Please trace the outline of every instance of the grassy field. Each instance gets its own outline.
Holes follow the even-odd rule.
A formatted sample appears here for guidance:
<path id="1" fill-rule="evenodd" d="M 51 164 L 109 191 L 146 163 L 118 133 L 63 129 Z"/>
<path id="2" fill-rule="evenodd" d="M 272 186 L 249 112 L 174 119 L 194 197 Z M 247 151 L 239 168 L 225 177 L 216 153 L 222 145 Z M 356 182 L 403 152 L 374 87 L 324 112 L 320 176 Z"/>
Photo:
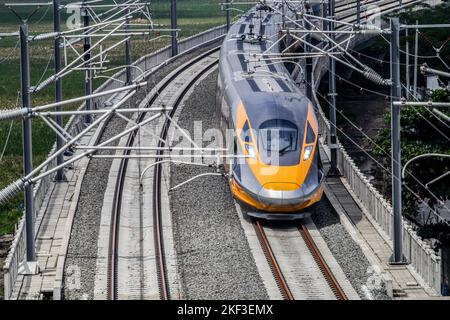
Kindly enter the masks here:
<path id="1" fill-rule="evenodd" d="M 224 15 L 219 4 L 220 0 L 204 0 L 200 1 L 186 0 L 177 0 L 177 6 L 180 37 L 183 38 L 224 23 Z M 17 94 L 20 89 L 20 81 L 19 50 L 16 38 L 0 38 L 0 109 L 16 107 Z M 22 158 L 21 125 L 20 121 L 11 122 L 0 122 L 0 158 L 4 147 L 6 138 L 12 125 L 10 138 L 3 157 L 0 161 L 0 188 L 4 187 L 22 175 Z M 31 43 L 30 52 L 31 84 L 33 85 L 53 74 L 52 42 Z M 47 156 L 54 142 L 55 135 L 45 124 L 38 120 L 33 120 L 33 160 L 35 164 L 41 163 Z M 0 235 L 13 232 L 15 224 L 23 209 L 22 196 L 18 197 L 5 206 L 0 207 Z M 32 34 L 52 31 L 52 8 L 47 9 L 43 7 L 29 20 L 29 29 Z M 82 95 L 84 89 L 83 85 L 84 73 L 80 72 L 73 72 L 63 79 L 63 89 L 64 99 Z M 151 1 L 151 11 L 154 23 L 170 27 L 170 1 L 166 0 Z M 152 41 L 142 38 L 134 38 L 132 43 L 133 55 L 134 59 L 168 44 L 169 39 L 165 38 L 159 41 Z M 18 30 L 19 22 L 13 13 L 3 5 L 9 0 L 0 0 L 0 32 L 13 32 Z M 44 91 L 32 96 L 32 105 L 39 105 L 53 101 L 54 91 L 52 86 Z M 122 65 L 124 48 L 119 47 L 108 55 L 111 67 Z M 30 9 L 20 7 L 16 10 L 22 16 L 26 16 Z M 66 28 L 65 22 L 68 15 L 63 10 L 62 17 L 62 27 Z M 98 87 L 104 80 L 97 78 L 94 82 L 94 87 Z M 73 59 L 75 53 L 69 53 Z M 71 1 L 60 1 L 65 4 Z M 104 4 L 112 1 L 105 0 Z"/>

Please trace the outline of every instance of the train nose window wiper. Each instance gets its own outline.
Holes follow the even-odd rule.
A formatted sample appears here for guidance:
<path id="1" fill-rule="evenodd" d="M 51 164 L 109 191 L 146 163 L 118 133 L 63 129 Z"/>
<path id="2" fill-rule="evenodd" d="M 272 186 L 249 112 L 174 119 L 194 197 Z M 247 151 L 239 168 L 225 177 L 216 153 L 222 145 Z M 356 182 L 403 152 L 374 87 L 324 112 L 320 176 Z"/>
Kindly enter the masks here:
<path id="1" fill-rule="evenodd" d="M 282 155 L 287 152 L 289 151 L 293 151 L 291 150 L 293 143 L 293 138 L 294 137 L 290 136 L 290 144 L 285 146 L 285 147 L 279 150 L 279 154 Z"/>

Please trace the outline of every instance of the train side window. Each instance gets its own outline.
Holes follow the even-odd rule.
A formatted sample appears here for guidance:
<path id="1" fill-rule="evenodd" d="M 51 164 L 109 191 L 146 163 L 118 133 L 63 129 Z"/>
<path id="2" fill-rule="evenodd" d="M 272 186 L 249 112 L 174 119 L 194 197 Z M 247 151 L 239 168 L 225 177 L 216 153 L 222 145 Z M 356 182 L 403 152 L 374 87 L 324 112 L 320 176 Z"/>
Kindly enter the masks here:
<path id="1" fill-rule="evenodd" d="M 306 142 L 306 144 L 310 144 L 315 142 L 316 137 L 313 129 L 309 122 L 307 122 Z"/>
<path id="2" fill-rule="evenodd" d="M 242 129 L 241 136 L 242 140 L 246 143 L 252 143 L 250 128 L 247 120 L 244 125 Z"/>

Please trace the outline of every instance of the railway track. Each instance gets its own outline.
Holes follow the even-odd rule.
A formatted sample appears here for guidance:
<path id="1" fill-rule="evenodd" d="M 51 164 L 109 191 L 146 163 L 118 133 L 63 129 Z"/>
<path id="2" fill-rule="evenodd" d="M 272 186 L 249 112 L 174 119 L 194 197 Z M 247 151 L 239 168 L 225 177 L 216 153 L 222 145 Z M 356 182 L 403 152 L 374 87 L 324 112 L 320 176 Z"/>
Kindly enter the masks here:
<path id="1" fill-rule="evenodd" d="M 343 1 L 336 1 L 335 7 L 336 9 L 336 15 L 341 19 L 348 18 L 356 15 L 357 11 L 357 0 L 345 0 Z M 370 9 L 373 6 L 379 6 L 381 10 L 388 8 L 395 7 L 399 5 L 399 0 L 361 0 L 361 18 L 364 18 L 364 10 Z M 419 2 L 416 0 L 403 0 L 401 5 L 410 4 L 408 3 Z"/>
<path id="2" fill-rule="evenodd" d="M 399 0 L 368 0 L 364 1 L 361 1 L 361 19 L 364 21 L 367 17 L 367 9 L 371 15 L 375 14 L 379 11 L 380 13 L 389 11 L 397 8 L 399 4 Z M 357 0 L 345 1 L 336 1 L 335 8 L 335 14 L 337 19 L 344 22 L 348 23 L 357 24 Z M 404 7 L 411 5 L 421 3 L 417 0 L 403 0 L 402 5 Z M 337 30 L 345 28 L 343 25 L 337 24 L 336 27 Z"/>
<path id="3" fill-rule="evenodd" d="M 174 89 L 182 84 L 170 109 L 169 116 L 171 118 L 191 87 L 209 70 L 218 63 L 218 59 L 210 57 L 220 50 L 220 47 L 215 47 L 183 65 L 161 82 L 151 95 L 148 101 L 147 108 L 151 107 L 161 99 L 166 90 L 171 91 L 167 93 L 169 97 Z M 111 217 L 111 226 L 109 247 L 108 278 L 108 299 L 113 300 L 119 299 L 119 280 L 120 274 L 118 265 L 121 259 L 119 252 L 121 223 L 121 218 L 124 213 L 124 196 L 126 189 L 127 174 L 130 163 L 130 158 L 123 157 L 120 161 L 114 193 Z M 171 298 L 163 236 L 163 226 L 161 204 L 161 187 L 162 165 L 158 164 L 154 166 L 151 215 L 153 219 L 153 246 L 156 263 L 157 280 L 160 299 L 167 300 Z M 156 154 L 161 157 L 164 153 L 164 148 L 170 123 L 166 117 L 159 135 Z M 130 148 L 135 144 L 138 136 L 138 130 L 134 130 L 128 137 L 124 147 Z M 148 111 L 143 110 L 136 118 L 136 123 L 142 123 L 148 115 Z M 186 75 L 193 69 L 197 69 L 195 75 L 186 82 Z M 146 280 L 145 271 L 141 270 L 141 278 L 139 285 Z M 139 207 L 139 215 L 147 215 L 146 209 Z M 206 59 L 213 60 L 205 66 L 200 66 L 201 62 Z M 132 152 L 128 149 L 123 152 L 123 156 L 129 156 Z M 161 161 L 157 157 L 154 162 Z M 149 217 L 143 216 L 141 221 Z"/>
<path id="4" fill-rule="evenodd" d="M 118 270 L 120 234 L 120 220 L 122 212 L 125 183 L 129 162 L 129 158 L 123 158 L 120 163 L 114 194 L 113 209 L 111 215 L 111 227 L 108 269 L 108 298 L 113 301 L 119 298 L 118 282 L 119 274 Z M 162 164 L 154 165 L 153 179 L 152 202 L 153 232 L 157 275 L 160 299 L 167 300 L 171 298 L 170 288 L 167 274 L 162 221 L 161 198 L 161 190 Z M 286 276 L 283 267 L 279 262 L 278 255 L 271 244 L 276 236 L 268 237 L 263 225 L 256 219 L 254 225 L 257 235 L 283 297 L 288 300 L 294 300 L 298 295 L 291 289 L 290 280 Z M 310 255 L 316 264 L 316 275 L 320 274 L 335 299 L 342 300 L 348 299 L 319 251 L 307 229 L 304 225 L 298 225 L 298 237 L 308 249 L 306 254 Z M 148 107 L 152 106 L 164 90 L 173 82 L 177 80 L 183 72 L 211 54 L 217 52 L 221 48 L 217 47 L 201 55 L 182 66 L 170 77 L 162 82 L 150 99 Z M 179 92 L 168 116 L 172 117 L 186 94 L 196 81 L 219 61 L 215 60 L 203 69 Z M 352 4 L 336 2 L 336 13 L 339 18 L 355 22 L 356 0 Z M 163 156 L 165 143 L 171 122 L 167 118 L 162 126 L 158 141 L 156 155 Z M 397 0 L 380 1 L 372 0 L 365 4 L 379 4 L 384 8 L 389 9 L 396 4 Z M 126 147 L 132 147 L 135 143 L 138 131 L 133 131 L 129 136 L 126 143 Z M 146 117 L 148 112 L 144 111 L 137 118 L 136 122 L 140 124 Z M 128 149 L 122 154 L 126 156 L 131 155 Z M 161 162 L 162 158 L 155 158 L 155 162 Z M 409 3 L 416 2 L 411 0 L 404 2 Z"/>
<path id="5" fill-rule="evenodd" d="M 347 297 L 326 262 L 305 225 L 301 223 L 297 228 L 297 241 L 302 241 L 306 250 L 300 255 L 309 255 L 315 263 L 315 269 L 311 276 L 321 278 L 320 282 L 326 283 L 327 289 L 323 286 L 318 286 L 319 290 L 323 288 L 326 294 L 319 292 L 315 295 L 308 291 L 310 288 L 299 294 L 298 291 L 303 291 L 302 285 L 296 286 L 295 290 L 291 290 L 290 285 L 292 277 L 285 277 L 285 272 L 287 268 L 280 265 L 278 255 L 271 244 L 277 236 L 268 237 L 263 226 L 259 221 L 255 221 L 254 224 L 260 242 L 284 298 L 290 300 L 306 296 L 330 298 L 346 301 Z M 171 297 L 166 267 L 162 221 L 161 197 L 162 191 L 162 164 L 157 164 L 154 166 L 153 181 L 153 189 L 152 193 L 154 241 L 160 299 L 167 300 Z M 172 118 L 178 107 L 186 94 L 195 82 L 206 72 L 215 65 L 219 61 L 214 61 L 197 74 L 191 82 L 180 92 L 175 101 L 169 115 Z M 165 143 L 168 133 L 170 125 L 170 121 L 166 119 L 162 127 L 158 142 L 156 155 L 162 157 L 155 159 L 155 164 L 163 160 Z M 179 76 L 183 70 L 193 65 L 197 62 L 210 54 L 219 50 L 219 48 L 215 48 L 185 65 L 172 77 L 162 84 L 158 91 L 161 91 Z M 356 1 L 353 6 L 339 11 L 343 18 L 352 18 L 354 14 L 348 14 L 349 10 L 356 12 Z M 367 1 L 367 4 L 374 4 L 378 3 L 384 7 L 392 6 L 396 1 L 374 1 Z M 124 159 L 120 176 L 125 176 L 128 159 Z M 155 94 L 147 105 L 151 106 L 159 96 Z M 136 135 L 135 131 L 129 140 L 129 146 L 132 146 Z M 144 112 L 139 118 L 138 122 L 140 122 L 146 117 Z M 337 10 L 341 8 L 341 4 L 337 4 Z M 355 17 L 351 22 L 356 22 Z M 120 213 L 116 217 L 120 217 Z"/>
<path id="6" fill-rule="evenodd" d="M 169 288 L 167 284 L 167 275 L 165 271 L 165 263 L 162 230 L 161 189 L 162 164 L 158 163 L 154 168 L 153 209 L 155 230 L 154 237 L 155 235 L 156 256 L 158 263 L 158 271 L 161 296 L 162 299 L 167 300 L 170 298 Z M 218 64 L 218 58 L 208 65 L 196 75 L 189 85 L 185 87 L 181 93 L 177 98 L 169 115 L 171 119 L 185 96 L 192 86 L 208 71 L 213 67 Z M 163 126 L 158 144 L 157 155 L 162 156 L 164 153 L 165 141 L 166 141 L 169 129 L 171 123 L 169 119 L 166 119 Z M 208 56 L 213 52 L 218 52 L 220 48 L 218 47 L 203 55 L 204 57 Z M 154 162 L 160 162 L 163 158 L 156 158 Z"/>
<path id="7" fill-rule="evenodd" d="M 266 230 L 261 221 L 254 219 L 253 223 L 258 239 L 274 277 L 282 295 L 285 300 L 308 299 L 328 299 L 347 300 L 347 296 L 333 274 L 314 241 L 306 226 L 300 222 L 296 230 L 290 227 L 270 229 L 270 236 Z"/>

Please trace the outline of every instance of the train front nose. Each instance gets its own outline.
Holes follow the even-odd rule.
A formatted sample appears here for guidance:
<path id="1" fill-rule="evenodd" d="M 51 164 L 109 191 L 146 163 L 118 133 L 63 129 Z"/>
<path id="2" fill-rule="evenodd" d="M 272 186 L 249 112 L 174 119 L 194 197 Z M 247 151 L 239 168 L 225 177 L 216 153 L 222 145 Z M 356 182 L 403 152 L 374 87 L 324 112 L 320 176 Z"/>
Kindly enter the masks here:
<path id="1" fill-rule="evenodd" d="M 303 197 L 304 195 L 300 185 L 293 183 L 287 183 L 273 182 L 264 184 L 260 189 L 257 195 L 259 201 L 264 204 L 270 206 L 280 206 L 295 205 L 303 201 Z"/>
<path id="2" fill-rule="evenodd" d="M 267 206 L 281 206 L 285 207 L 297 206 L 306 202 L 311 199 L 320 187 L 320 183 L 311 183 L 310 181 L 306 181 L 301 185 L 294 183 L 267 183 L 262 186 L 259 191 L 257 195 L 259 201 L 263 204 Z"/>

